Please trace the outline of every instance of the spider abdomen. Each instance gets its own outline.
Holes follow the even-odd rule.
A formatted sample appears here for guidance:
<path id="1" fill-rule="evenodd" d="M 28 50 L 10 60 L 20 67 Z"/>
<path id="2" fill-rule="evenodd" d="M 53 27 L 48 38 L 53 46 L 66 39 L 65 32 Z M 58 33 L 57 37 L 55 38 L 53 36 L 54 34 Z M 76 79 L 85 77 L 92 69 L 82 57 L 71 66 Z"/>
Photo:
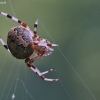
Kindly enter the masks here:
<path id="1" fill-rule="evenodd" d="M 33 54 L 34 50 L 33 47 L 28 43 L 32 42 L 32 37 L 30 35 L 29 31 L 24 28 L 21 26 L 14 26 L 16 27 L 12 27 L 8 33 L 7 40 L 8 47 L 10 51 L 13 56 L 19 59 L 23 59 L 27 58 Z"/>

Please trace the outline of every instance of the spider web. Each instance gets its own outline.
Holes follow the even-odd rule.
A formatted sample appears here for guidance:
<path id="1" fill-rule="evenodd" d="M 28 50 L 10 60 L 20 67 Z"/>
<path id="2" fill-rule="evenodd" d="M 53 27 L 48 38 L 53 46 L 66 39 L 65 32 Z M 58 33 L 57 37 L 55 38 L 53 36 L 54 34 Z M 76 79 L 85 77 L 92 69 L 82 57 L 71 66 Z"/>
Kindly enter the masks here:
<path id="1" fill-rule="evenodd" d="M 18 65 L 17 63 L 18 67 L 19 68 L 16 68 L 16 71 L 14 75 L 13 74 L 13 79 L 10 86 L 8 90 L 8 92 L 9 93 L 5 94 L 5 91 L 7 87 L 8 82 L 10 79 L 12 75 L 13 71 L 15 68 L 15 67 L 14 67 L 17 61 L 18 60 L 13 59 L 11 66 L 12 65 L 10 68 L 10 71 L 7 79 L 6 80 L 5 85 L 4 83 L 4 87 L 1 94 L 0 95 L 0 100 L 2 100 L 3 97 L 5 97 L 5 100 L 10 100 L 7 98 L 12 98 L 12 100 L 16 99 L 18 95 L 17 96 L 16 89 L 18 88 L 18 84 L 21 84 L 23 88 L 22 92 L 22 96 L 20 100 L 36 100 L 35 97 L 35 95 L 31 93 L 28 89 L 28 87 L 26 87 L 27 81 L 27 76 L 28 78 L 27 71 L 26 67 L 28 66 L 26 66 L 24 67 L 25 77 L 26 82 L 24 82 L 20 77 L 20 73 L 19 75 L 20 71 L 21 63 L 24 63 L 21 61 L 19 61 Z M 79 79 L 90 94 L 93 98 L 95 100 L 96 100 L 95 96 L 94 96 L 85 83 L 78 73 L 74 68 L 67 58 L 59 47 L 57 47 L 59 51 L 60 55 L 62 55 L 64 60 L 68 63 Z M 64 83 L 60 77 L 60 75 L 57 69 L 56 70 L 55 72 L 56 74 L 60 79 L 60 81 L 59 82 L 61 87 L 63 88 L 69 99 L 67 100 L 72 100 L 72 99 L 68 90 L 67 91 L 67 87 L 65 87 Z M 0 74 L 1 76 L 4 69 L 4 66 L 8 58 L 8 53 L 9 52 L 5 53 L 2 64 L 1 65 L 0 70 Z M 54 44 L 55 42 L 55 41 L 47 30 L 45 26 L 43 24 L 41 20 L 39 20 L 39 22 L 43 28 L 46 32 L 53 42 Z M 12 2 L 9 0 L 7 1 L 9 1 L 9 5 L 11 8 L 13 15 L 16 16 L 15 13 L 14 9 L 12 5 Z M 2 50 L 4 49 L 1 45 L 0 48 Z M 9 20 L 11 23 L 15 24 L 17 24 L 13 22 Z M 12 96 L 10 92 L 13 91 Z M 8 20 L 7 17 L 6 19 Z"/>

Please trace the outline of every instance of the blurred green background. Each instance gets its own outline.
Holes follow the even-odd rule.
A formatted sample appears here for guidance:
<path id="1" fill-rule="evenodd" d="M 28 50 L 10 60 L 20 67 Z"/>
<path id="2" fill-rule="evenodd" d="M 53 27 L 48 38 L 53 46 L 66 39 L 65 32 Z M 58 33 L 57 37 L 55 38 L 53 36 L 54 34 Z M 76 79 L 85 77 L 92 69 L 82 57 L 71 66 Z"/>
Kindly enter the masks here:
<path id="1" fill-rule="evenodd" d="M 34 63 L 41 71 L 45 71 L 55 66 L 56 70 L 44 76 L 54 78 L 60 78 L 60 82 L 46 82 L 42 80 L 31 70 L 25 65 L 24 60 L 20 60 L 16 59 L 11 55 L 3 48 L 0 43 L 0 100 L 10 100 L 13 93 L 15 94 L 15 100 L 100 100 L 100 0 L 0 0 L 0 2 L 6 2 L 6 4 L 0 4 L 0 11 L 2 11 L 13 15 L 27 23 L 33 31 L 33 25 L 37 18 L 40 20 L 38 27 L 38 36 L 45 38 L 54 43 L 54 42 L 59 45 L 59 48 L 54 48 L 55 50 L 52 55 L 39 60 Z M 10 29 L 12 27 L 19 24 L 11 20 L 10 20 L 3 16 L 0 16 L 0 37 L 6 42 L 7 33 Z"/>

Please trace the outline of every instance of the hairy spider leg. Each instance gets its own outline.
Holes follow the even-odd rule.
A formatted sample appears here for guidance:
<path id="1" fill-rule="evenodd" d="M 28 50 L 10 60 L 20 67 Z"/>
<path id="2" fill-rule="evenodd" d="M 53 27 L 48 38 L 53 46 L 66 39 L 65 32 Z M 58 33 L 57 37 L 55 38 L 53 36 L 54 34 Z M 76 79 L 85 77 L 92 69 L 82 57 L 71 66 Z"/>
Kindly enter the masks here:
<path id="1" fill-rule="evenodd" d="M 31 47 L 32 46 L 35 46 L 36 45 L 41 47 L 42 46 L 46 48 L 46 50 L 42 56 L 47 56 L 51 55 L 54 50 L 55 49 L 49 48 L 52 46 L 57 46 L 59 45 L 50 43 L 49 40 L 47 43 L 47 40 L 45 39 L 38 38 L 42 40 L 39 40 L 36 44 L 36 41 L 32 42 L 30 42 Z M 48 42 L 49 42 L 49 45 L 48 44 Z M 49 51 L 49 52 L 48 53 L 48 51 Z"/>
<path id="2" fill-rule="evenodd" d="M 26 65 L 32 69 L 32 71 L 34 71 L 38 76 L 39 74 L 39 77 L 46 81 L 58 81 L 60 79 L 53 79 L 47 78 L 43 75 L 46 74 L 54 70 L 54 68 L 51 69 L 43 72 L 39 72 L 41 71 L 33 64 L 32 65 L 33 60 L 34 62 L 36 58 L 33 57 L 32 59 L 28 58 L 25 60 Z M 38 56 L 37 55 L 37 57 L 38 57 Z"/>
<path id="3" fill-rule="evenodd" d="M 43 39 L 38 43 L 38 46 L 42 46 L 46 47 L 47 51 L 46 52 L 48 53 L 43 54 L 43 56 L 46 56 L 51 55 L 54 50 L 54 49 L 51 48 L 51 46 L 59 46 L 57 44 L 53 44 L 48 41 L 49 40 Z M 48 52 L 49 50 L 51 52 Z"/>
<path id="4" fill-rule="evenodd" d="M 0 41 L 4 47 L 9 53 L 10 51 L 8 47 L 4 42 L 1 37 L 0 40 Z"/>
<path id="5" fill-rule="evenodd" d="M 43 44 L 45 42 L 46 44 L 46 46 L 59 46 L 57 44 L 53 44 L 48 41 L 48 40 L 41 38 L 37 35 L 37 31 L 38 19 L 37 19 L 34 25 L 34 34 L 33 39 L 35 39 L 39 41 L 41 41 L 40 43 L 42 43 L 43 40 Z M 44 46 L 45 45 L 43 45 L 43 46 Z"/>
<path id="6" fill-rule="evenodd" d="M 33 39 L 38 39 L 39 37 L 37 34 L 37 30 L 38 20 L 38 18 L 34 24 L 34 34 Z"/>
<path id="7" fill-rule="evenodd" d="M 3 12 L 0 12 L 1 15 L 6 16 L 6 17 L 11 19 L 22 25 L 23 27 L 30 31 L 30 29 L 24 22 L 20 20 L 15 17 Z"/>

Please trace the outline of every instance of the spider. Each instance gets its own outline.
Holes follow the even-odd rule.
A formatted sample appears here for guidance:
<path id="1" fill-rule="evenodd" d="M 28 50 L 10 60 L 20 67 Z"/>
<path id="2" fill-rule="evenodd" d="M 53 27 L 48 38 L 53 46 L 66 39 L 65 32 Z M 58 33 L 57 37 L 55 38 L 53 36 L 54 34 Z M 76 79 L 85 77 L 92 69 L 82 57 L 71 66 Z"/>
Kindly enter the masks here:
<path id="1" fill-rule="evenodd" d="M 49 47 L 54 46 L 58 46 L 57 44 L 53 44 L 48 41 L 47 39 L 41 38 L 37 35 L 37 32 L 38 18 L 34 24 L 34 31 L 32 32 L 28 26 L 27 24 L 26 24 L 22 21 L 16 18 L 15 17 L 3 12 L 0 12 L 0 14 L 15 21 L 21 25 L 12 27 L 8 33 L 7 40 L 7 46 L 2 39 L 1 37 L 0 40 L 0 41 L 6 50 L 12 54 L 15 58 L 20 59 L 25 59 L 25 62 L 28 67 L 43 79 L 43 80 L 48 81 L 57 81 L 60 79 L 53 79 L 47 78 L 43 75 L 46 74 L 54 70 L 54 68 L 51 69 L 46 71 L 42 72 L 33 64 L 33 62 L 41 58 L 41 57 L 51 55 L 54 50 L 51 48 Z"/>

